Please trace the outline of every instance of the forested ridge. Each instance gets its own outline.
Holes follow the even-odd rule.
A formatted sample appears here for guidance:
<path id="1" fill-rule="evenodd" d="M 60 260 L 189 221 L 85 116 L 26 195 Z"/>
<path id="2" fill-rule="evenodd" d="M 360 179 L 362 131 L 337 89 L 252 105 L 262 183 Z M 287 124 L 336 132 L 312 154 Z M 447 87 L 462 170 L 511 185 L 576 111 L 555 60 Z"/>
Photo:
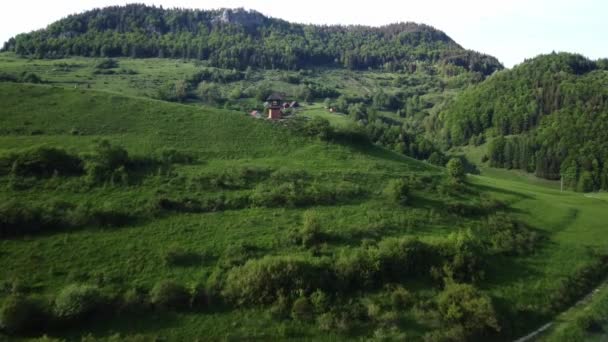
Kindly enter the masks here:
<path id="1" fill-rule="evenodd" d="M 495 137 L 489 144 L 487 158 L 492 166 L 518 169 L 535 172 L 537 176 L 550 179 L 564 179 L 566 186 L 582 191 L 588 191 L 608 188 L 608 60 L 592 61 L 580 55 L 565 53 L 553 53 L 529 60 L 511 70 L 499 72 L 480 84 L 468 89 L 458 96 L 443 114 L 445 122 L 445 138 L 450 145 L 478 144 L 488 137 Z"/>
<path id="2" fill-rule="evenodd" d="M 377 27 L 355 26 L 324 26 L 296 24 L 268 17 L 254 11 L 222 9 L 216 10 L 166 9 L 135 4 L 97 9 L 69 16 L 50 25 L 45 29 L 18 35 L 6 42 L 2 50 L 15 52 L 20 55 L 42 58 L 56 58 L 68 56 L 115 57 L 122 56 L 142 58 L 153 57 L 187 58 L 208 60 L 212 66 L 243 69 L 249 66 L 262 68 L 295 69 L 310 66 L 340 66 L 353 69 L 381 68 L 392 71 L 401 70 L 413 72 L 432 64 L 440 64 L 452 68 L 458 68 L 489 75 L 503 66 L 493 57 L 464 49 L 444 33 L 426 25 L 411 23 L 400 23 Z"/>

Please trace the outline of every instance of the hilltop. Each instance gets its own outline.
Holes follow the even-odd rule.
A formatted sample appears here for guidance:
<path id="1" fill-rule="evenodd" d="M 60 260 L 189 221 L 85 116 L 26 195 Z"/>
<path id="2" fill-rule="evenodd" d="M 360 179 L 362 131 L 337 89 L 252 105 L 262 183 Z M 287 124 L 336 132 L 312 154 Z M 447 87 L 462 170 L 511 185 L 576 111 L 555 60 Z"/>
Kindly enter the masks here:
<path id="1" fill-rule="evenodd" d="M 257 12 L 240 9 L 202 10 L 180 9 L 166 9 L 141 5 L 127 5 L 97 9 L 69 16 L 50 25 L 45 29 L 15 36 L 5 44 L 4 50 L 13 51 L 21 55 L 42 58 L 54 58 L 70 56 L 111 57 L 125 56 L 138 58 L 147 57 L 190 58 L 209 60 L 212 66 L 242 69 L 249 67 L 260 68 L 297 69 L 315 66 L 343 67 L 351 69 L 380 68 L 390 70 L 414 70 L 430 65 L 443 65 L 447 68 L 459 68 L 488 75 L 503 67 L 494 57 L 463 49 L 443 32 L 427 25 L 411 23 L 392 24 L 380 27 L 350 26 L 325 26 L 297 24 L 265 16 Z"/>

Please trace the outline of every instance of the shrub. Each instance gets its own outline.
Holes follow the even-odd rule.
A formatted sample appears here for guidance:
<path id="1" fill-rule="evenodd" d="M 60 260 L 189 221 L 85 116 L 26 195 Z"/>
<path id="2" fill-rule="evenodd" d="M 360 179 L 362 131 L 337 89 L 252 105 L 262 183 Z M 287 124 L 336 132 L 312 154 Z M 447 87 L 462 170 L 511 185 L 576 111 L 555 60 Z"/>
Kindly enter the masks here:
<path id="1" fill-rule="evenodd" d="M 384 279 L 388 281 L 396 281 L 416 275 L 427 274 L 431 266 L 438 262 L 438 256 L 435 250 L 430 246 L 414 238 L 390 238 L 379 241 L 376 253 L 380 267 L 381 274 Z"/>
<path id="2" fill-rule="evenodd" d="M 35 84 L 43 83 L 42 79 L 41 78 L 38 74 L 31 72 L 24 72 L 21 77 L 21 82 L 30 83 L 37 83 Z"/>
<path id="3" fill-rule="evenodd" d="M 290 313 L 290 302 L 288 298 L 282 294 L 278 294 L 276 301 L 272 305 L 269 310 L 270 314 L 277 319 L 284 319 L 289 317 Z"/>
<path id="4" fill-rule="evenodd" d="M 327 288 L 331 282 L 331 278 L 327 268 L 312 263 L 308 260 L 294 257 L 275 257 L 267 256 L 260 259 L 247 261 L 243 266 L 233 268 L 228 272 L 223 293 L 227 298 L 241 304 L 248 303 L 273 303 L 281 293 L 287 296 L 294 296 L 296 292 L 301 290 L 305 293 L 321 288 Z"/>
<path id="5" fill-rule="evenodd" d="M 161 308 L 178 309 L 182 309 L 188 307 L 190 300 L 190 295 L 187 289 L 182 285 L 170 280 L 164 280 L 157 283 L 152 289 L 150 293 L 150 299 L 153 304 Z"/>
<path id="6" fill-rule="evenodd" d="M 85 163 L 86 177 L 87 181 L 91 184 L 95 184 L 110 180 L 113 182 L 119 181 L 125 184 L 128 179 L 127 170 L 131 163 L 128 153 L 124 148 L 112 145 L 107 140 L 103 140 L 95 146 L 92 154 L 86 155 L 86 165 Z"/>
<path id="7" fill-rule="evenodd" d="M 0 329 L 12 334 L 30 333 L 41 328 L 44 323 L 46 314 L 41 304 L 31 299 L 18 295 L 14 295 L 5 299 L 3 304 L 0 308 Z"/>
<path id="8" fill-rule="evenodd" d="M 451 283 L 447 285 L 443 291 L 437 296 L 437 304 L 441 320 L 448 326 L 462 326 L 465 332 L 469 337 L 482 335 L 490 331 L 499 331 L 500 329 L 492 303 L 489 297 L 483 294 L 471 285 Z"/>
<path id="9" fill-rule="evenodd" d="M 325 312 L 329 309 L 330 305 L 330 302 L 328 297 L 324 291 L 318 289 L 317 290 L 313 292 L 310 296 L 310 301 L 313 306 L 316 313 L 320 313 Z"/>
<path id="10" fill-rule="evenodd" d="M 409 183 L 403 179 L 397 180 L 391 180 L 386 187 L 384 191 L 390 200 L 401 205 L 404 205 L 408 203 L 408 198 L 410 190 Z"/>
<path id="11" fill-rule="evenodd" d="M 464 181 L 466 176 L 463 163 L 462 162 L 460 158 L 451 158 L 448 162 L 446 166 L 448 175 L 452 181 L 457 182 L 455 183 L 460 183 Z"/>
<path id="12" fill-rule="evenodd" d="M 55 299 L 53 311 L 56 317 L 71 320 L 81 319 L 95 311 L 98 310 L 104 301 L 99 288 L 89 285 L 77 284 L 73 284 L 66 287 L 60 291 Z"/>
<path id="13" fill-rule="evenodd" d="M 325 238 L 325 234 L 322 232 L 322 228 L 316 213 L 312 211 L 306 211 L 303 216 L 303 225 L 296 235 L 296 243 L 300 243 L 305 247 L 310 247 L 317 244 L 322 242 Z"/>
<path id="14" fill-rule="evenodd" d="M 327 119 L 319 117 L 315 117 L 306 123 L 303 128 L 304 133 L 309 136 L 316 137 L 322 140 L 327 140 L 331 138 L 333 134 L 333 129 L 330 123 Z"/>
<path id="15" fill-rule="evenodd" d="M 391 304 L 395 310 L 402 310 L 407 307 L 411 306 L 413 303 L 413 296 L 408 290 L 401 286 L 399 286 L 391 292 Z"/>
<path id="16" fill-rule="evenodd" d="M 293 319 L 301 321 L 312 321 L 314 313 L 314 308 L 309 299 L 305 297 L 300 297 L 293 302 L 291 314 Z"/>
<path id="17" fill-rule="evenodd" d="M 122 309 L 131 312 L 137 312 L 141 311 L 145 309 L 149 306 L 148 301 L 148 295 L 145 290 L 138 287 L 134 287 L 126 291 L 122 299 Z"/>
<path id="18" fill-rule="evenodd" d="M 488 234 L 489 247 L 490 251 L 497 254 L 522 255 L 532 251 L 540 239 L 539 235 L 525 226 L 524 224 L 514 221 L 504 214 L 497 214 L 488 217 L 484 228 L 484 233 Z"/>
<path id="19" fill-rule="evenodd" d="M 1 156 L 0 157 L 0 173 L 6 173 L 11 172 L 20 176 L 28 176 L 49 177 L 56 173 L 63 175 L 77 175 L 82 174 L 83 170 L 81 159 L 68 153 L 64 150 L 51 147 L 35 147 Z"/>
<path id="20" fill-rule="evenodd" d="M 220 260 L 219 265 L 223 268 L 227 269 L 235 266 L 239 266 L 243 265 L 247 261 L 253 258 L 255 254 L 255 247 L 246 243 L 238 243 L 229 245 L 225 250 Z"/>
<path id="21" fill-rule="evenodd" d="M 448 235 L 448 239 L 438 244 L 437 250 L 445 262 L 441 270 L 436 269 L 433 275 L 437 278 L 443 278 L 449 281 L 466 282 L 475 282 L 484 278 L 485 274 L 484 270 L 486 265 L 487 248 L 482 240 L 469 229 Z"/>
<path id="22" fill-rule="evenodd" d="M 47 204 L 43 207 L 35 206 L 21 202 L 10 200 L 0 204 L 0 237 L 22 235 L 47 231 L 61 226 L 65 223 L 64 219 L 72 207 L 69 204 L 61 202 L 52 202 Z"/>
<path id="23" fill-rule="evenodd" d="M 116 68 L 119 66 L 118 61 L 117 61 L 113 59 L 104 59 L 96 64 L 96 69 L 109 69 Z"/>
<path id="24" fill-rule="evenodd" d="M 371 248 L 362 249 L 360 248 L 349 253 L 345 252 L 341 253 L 335 262 L 334 266 L 335 272 L 339 282 L 342 291 L 347 291 L 368 288 L 378 285 L 380 270 L 381 266 L 379 264 L 375 249 Z"/>

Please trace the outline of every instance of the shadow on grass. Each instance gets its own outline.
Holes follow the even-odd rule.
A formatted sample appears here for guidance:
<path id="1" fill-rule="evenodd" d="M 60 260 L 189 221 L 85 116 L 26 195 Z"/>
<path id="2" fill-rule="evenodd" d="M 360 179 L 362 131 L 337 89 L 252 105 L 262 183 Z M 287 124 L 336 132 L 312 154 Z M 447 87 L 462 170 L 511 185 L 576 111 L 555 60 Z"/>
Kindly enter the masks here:
<path id="1" fill-rule="evenodd" d="M 61 332 L 55 331 L 47 333 L 50 337 L 65 338 L 69 340 L 79 341 L 86 336 L 91 336 L 98 339 L 103 340 L 119 334 L 123 337 L 131 335 L 145 335 L 152 338 L 148 340 L 156 340 L 163 337 L 160 335 L 162 330 L 176 327 L 179 323 L 179 314 L 172 312 L 159 312 L 151 311 L 153 312 L 110 315 L 103 317 L 94 317 L 75 326 Z"/>
<path id="2" fill-rule="evenodd" d="M 509 195 L 517 197 L 521 199 L 533 199 L 534 197 L 530 195 L 524 194 L 520 192 L 515 191 L 497 187 L 487 185 L 475 184 L 471 184 L 471 186 L 472 186 L 483 191 L 500 193 L 502 194 Z"/>

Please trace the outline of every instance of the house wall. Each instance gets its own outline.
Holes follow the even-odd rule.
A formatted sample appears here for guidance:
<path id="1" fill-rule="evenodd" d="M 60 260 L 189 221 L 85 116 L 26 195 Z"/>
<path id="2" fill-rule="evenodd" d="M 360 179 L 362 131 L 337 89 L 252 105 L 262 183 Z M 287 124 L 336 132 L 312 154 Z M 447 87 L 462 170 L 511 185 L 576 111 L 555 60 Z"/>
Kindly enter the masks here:
<path id="1" fill-rule="evenodd" d="M 279 108 L 269 108 L 268 111 L 268 118 L 271 119 L 279 119 L 282 117 L 281 114 L 281 109 Z"/>

